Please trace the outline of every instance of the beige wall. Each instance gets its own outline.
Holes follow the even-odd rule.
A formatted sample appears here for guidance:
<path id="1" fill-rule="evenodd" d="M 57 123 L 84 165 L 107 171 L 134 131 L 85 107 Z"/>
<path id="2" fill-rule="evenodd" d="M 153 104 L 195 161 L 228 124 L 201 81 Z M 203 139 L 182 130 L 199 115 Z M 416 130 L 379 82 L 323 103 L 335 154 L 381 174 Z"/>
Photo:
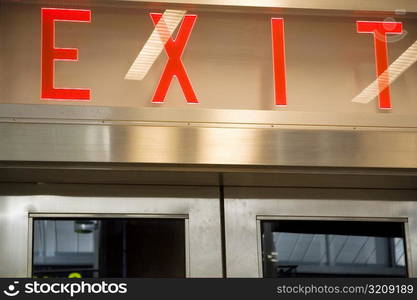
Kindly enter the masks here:
<path id="1" fill-rule="evenodd" d="M 164 53 L 156 62 L 145 79 L 141 82 L 124 80 L 124 76 L 154 27 L 148 15 L 150 11 L 162 12 L 165 7 L 158 4 L 145 6 L 139 3 L 115 7 L 106 7 L 95 4 L 90 7 L 93 14 L 91 24 L 57 23 L 57 45 L 61 47 L 79 47 L 80 62 L 57 62 L 56 87 L 89 87 L 92 91 L 92 101 L 87 103 L 53 102 L 40 100 L 40 5 L 5 2 L 1 7 L 2 35 L 1 57 L 3 61 L 1 69 L 4 79 L 0 84 L 0 103 L 53 104 L 74 104 L 87 106 L 156 107 L 196 109 L 234 109 L 355 113 L 381 114 L 375 100 L 368 104 L 356 104 L 349 101 L 375 79 L 373 40 L 371 34 L 356 34 L 355 20 L 382 20 L 390 14 L 383 15 L 347 12 L 339 16 L 320 15 L 320 13 L 307 14 L 296 11 L 271 12 L 242 9 L 238 12 L 218 8 L 198 6 L 188 11 L 199 16 L 184 55 L 183 60 L 200 102 L 196 105 L 187 105 L 177 81 L 173 81 L 164 105 L 153 105 L 150 101 L 162 71 L 166 58 Z M 286 36 L 288 108 L 275 108 L 273 104 L 272 65 L 270 31 L 270 18 L 285 16 Z M 417 103 L 414 99 L 417 92 L 417 67 L 412 67 L 392 85 L 392 115 L 413 114 L 417 111 Z M 399 21 L 403 21 L 408 34 L 398 42 L 388 44 L 391 61 L 396 58 L 417 39 L 417 20 L 407 16 L 394 16 Z"/>

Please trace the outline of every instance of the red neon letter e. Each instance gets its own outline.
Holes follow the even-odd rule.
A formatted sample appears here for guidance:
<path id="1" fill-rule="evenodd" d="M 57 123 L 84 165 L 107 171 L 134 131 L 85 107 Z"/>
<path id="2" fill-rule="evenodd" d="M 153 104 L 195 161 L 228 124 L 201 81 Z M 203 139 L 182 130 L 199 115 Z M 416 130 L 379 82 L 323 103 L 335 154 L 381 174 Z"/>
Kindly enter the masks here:
<path id="1" fill-rule="evenodd" d="M 197 17 L 196 15 L 185 15 L 179 28 L 177 36 L 174 41 L 171 36 L 165 44 L 165 50 L 168 56 L 168 60 L 152 100 L 153 103 L 163 103 L 165 99 L 167 92 L 173 77 L 177 77 L 186 99 L 187 103 L 198 103 L 198 100 L 195 94 L 184 66 L 181 60 L 181 57 L 187 43 Z M 160 13 L 151 13 L 150 15 L 155 26 L 158 23 L 162 16 Z"/>
<path id="2" fill-rule="evenodd" d="M 91 20 L 91 10 L 62 9 L 49 8 L 42 8 L 41 11 L 42 30 L 41 55 L 41 99 L 46 100 L 90 100 L 90 89 L 62 88 L 54 88 L 54 81 L 55 61 L 59 60 L 68 61 L 74 61 L 78 60 L 78 49 L 70 48 L 55 48 L 55 21 L 76 22 L 85 22 L 89 23 Z"/>
<path id="3" fill-rule="evenodd" d="M 376 62 L 376 76 L 378 77 L 387 70 L 388 66 L 388 58 L 387 41 L 386 36 L 388 33 L 393 34 L 402 34 L 402 22 L 381 22 L 357 21 L 357 33 L 372 33 L 374 36 L 375 58 Z M 390 90 L 388 83 L 387 85 L 388 78 L 381 79 L 381 77 L 378 82 L 379 88 L 379 109 L 391 109 Z"/>
<path id="4" fill-rule="evenodd" d="M 284 22 L 283 18 L 272 18 L 271 22 L 272 42 L 273 56 L 274 84 L 275 98 L 275 105 L 280 106 L 287 106 L 286 93 L 286 80 L 285 57 L 285 52 L 284 29 Z"/>

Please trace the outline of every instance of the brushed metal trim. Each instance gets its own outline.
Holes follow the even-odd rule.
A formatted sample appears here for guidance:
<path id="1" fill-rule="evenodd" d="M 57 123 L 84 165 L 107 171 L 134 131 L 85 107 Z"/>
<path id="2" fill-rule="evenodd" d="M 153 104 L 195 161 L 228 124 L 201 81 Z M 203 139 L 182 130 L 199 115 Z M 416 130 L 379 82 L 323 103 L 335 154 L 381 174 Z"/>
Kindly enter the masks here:
<path id="1" fill-rule="evenodd" d="M 361 221 L 370 222 L 374 221 L 383 222 L 389 222 L 408 223 L 408 218 L 396 217 L 359 217 L 349 216 L 343 217 L 337 216 L 331 217 L 333 216 L 304 216 L 302 215 L 298 216 L 294 215 L 288 216 L 266 215 L 257 215 L 256 218 L 258 220 L 301 220 L 324 221 Z"/>
<path id="2" fill-rule="evenodd" d="M 256 230 L 257 244 L 258 262 L 258 277 L 261 278 L 262 278 L 263 273 L 263 269 L 262 264 L 263 264 L 262 257 L 262 243 L 261 224 L 261 220 L 257 219 L 256 224 Z"/>
<path id="3" fill-rule="evenodd" d="M 144 164 L 138 163 L 131 163 L 127 164 L 123 163 L 69 162 L 47 162 L 25 161 L 0 161 L 0 170 L 7 172 L 8 178 L 12 179 L 16 182 L 24 182 L 21 175 L 28 175 L 24 172 L 32 172 L 32 178 L 37 179 L 38 177 L 33 172 L 37 171 L 41 172 L 40 177 L 44 176 L 43 172 L 50 174 L 54 172 L 55 176 L 60 175 L 60 172 L 82 171 L 86 172 L 91 171 L 96 171 L 105 172 L 109 171 L 126 172 L 145 172 L 149 175 L 160 175 L 169 171 L 169 175 L 177 177 L 184 175 L 200 176 L 205 175 L 209 176 L 202 181 L 197 180 L 194 182 L 190 178 L 186 178 L 193 185 L 207 185 L 218 185 L 218 177 L 213 175 L 213 173 L 224 172 L 226 175 L 223 182 L 228 185 L 246 186 L 243 184 L 236 184 L 236 181 L 244 182 L 249 180 L 254 182 L 255 178 L 242 180 L 241 176 L 252 176 L 251 173 L 258 173 L 253 176 L 278 176 L 282 174 L 286 174 L 297 175 L 301 174 L 308 175 L 330 175 L 328 174 L 351 176 L 357 175 L 376 176 L 399 176 L 404 178 L 417 176 L 417 169 L 413 168 L 363 168 L 359 169 L 354 167 L 320 167 L 320 168 L 304 166 L 268 166 L 250 165 L 246 166 L 240 165 L 220 165 L 168 164 L 148 163 Z M 100 179 L 90 183 L 101 183 Z M 265 186 L 265 178 L 261 178 Z M 49 182 L 47 181 L 37 180 L 37 182 Z M 66 183 L 74 183 L 74 181 L 66 181 Z M 152 181 L 155 183 L 161 184 L 161 182 Z M 15 176 L 17 171 L 20 176 Z M 59 182 L 59 177 L 54 178 Z M 165 184 L 168 185 L 176 185 L 174 184 Z M 417 186 L 413 183 L 413 187 Z"/>
<path id="4" fill-rule="evenodd" d="M 379 11 L 393 11 L 399 8 L 412 12 L 417 12 L 417 3 L 413 0 L 386 0 L 382 1 L 344 0 L 311 0 L 307 1 L 303 0 L 265 0 L 261 1 L 253 0 L 153 0 L 150 2 L 158 3 L 192 4 L 195 5 L 210 5 L 233 6 L 253 7 L 282 8 L 314 9 L 354 10 Z M 149 2 L 148 0 L 122 0 L 128 2 Z"/>
<path id="5" fill-rule="evenodd" d="M 185 265 L 186 271 L 186 278 L 191 278 L 191 274 L 190 249 L 191 245 L 190 244 L 190 227 L 188 216 L 185 220 L 185 258 L 186 262 L 185 260 L 186 267 Z"/>
<path id="6" fill-rule="evenodd" d="M 304 166 L 314 167 L 381 168 L 417 168 L 417 132 L 309 130 L 231 128 L 163 127 L 54 124 L 20 124 L 2 123 L 0 127 L 0 135 L 2 139 L 0 146 L 0 161 L 71 162 L 165 164 L 211 166 L 237 166 L 299 167 Z"/>
<path id="7" fill-rule="evenodd" d="M 29 218 L 63 218 L 61 219 L 68 218 L 98 218 L 102 219 L 109 218 L 126 218 L 124 219 L 133 218 L 146 218 L 179 219 L 183 219 L 185 220 L 189 218 L 189 216 L 185 214 L 136 214 L 114 213 L 110 214 L 102 213 L 92 213 L 94 214 L 86 213 L 81 214 L 79 213 L 72 213 L 68 212 L 62 213 L 44 213 L 38 212 L 40 213 L 29 213 Z"/>
<path id="8" fill-rule="evenodd" d="M 28 252 L 27 259 L 27 276 L 28 278 L 32 278 L 32 272 L 33 252 L 32 253 L 33 246 L 33 218 L 32 218 L 29 213 L 28 222 L 28 235 L 27 254 Z"/>
<path id="9" fill-rule="evenodd" d="M 138 4 L 148 6 L 163 6 L 163 8 L 180 6 L 194 8 L 197 6 L 207 7 L 234 8 L 251 8 L 282 9 L 327 10 L 348 10 L 361 11 L 384 12 L 394 11 L 397 9 L 404 9 L 408 12 L 417 12 L 417 3 L 413 0 L 370 0 L 366 1 L 360 0 L 274 0 L 264 0 L 260 1 L 254 0 L 122 0 L 118 1 L 100 0 L 91 0 L 86 4 L 81 2 L 76 4 L 83 6 L 87 5 L 120 6 L 120 3 L 133 4 Z M 44 5 L 56 5 L 56 1 L 50 0 L 24 0 L 29 3 L 41 3 Z"/>
<path id="10" fill-rule="evenodd" d="M 408 266 L 407 270 L 408 274 L 408 277 L 416 277 L 417 275 L 417 271 L 414 270 L 412 266 L 414 266 L 413 259 L 413 254 L 411 245 L 412 243 L 412 238 L 413 238 L 410 232 L 410 223 L 408 221 L 404 223 L 405 242 L 406 252 L 406 259 Z"/>
<path id="11" fill-rule="evenodd" d="M 238 127 L 245 125 L 253 127 L 290 126 L 305 126 L 316 127 L 330 126 L 340 129 L 347 126 L 349 130 L 353 128 L 373 128 L 381 129 L 385 128 L 417 130 L 417 119 L 415 114 L 403 115 L 399 114 L 373 113 L 323 113 L 288 111 L 254 110 L 210 109 L 188 108 L 129 108 L 119 107 L 56 105 L 10 104 L 0 104 L 0 122 L 7 123 L 31 123 L 111 125 L 137 125 L 160 126 L 183 126 Z"/>

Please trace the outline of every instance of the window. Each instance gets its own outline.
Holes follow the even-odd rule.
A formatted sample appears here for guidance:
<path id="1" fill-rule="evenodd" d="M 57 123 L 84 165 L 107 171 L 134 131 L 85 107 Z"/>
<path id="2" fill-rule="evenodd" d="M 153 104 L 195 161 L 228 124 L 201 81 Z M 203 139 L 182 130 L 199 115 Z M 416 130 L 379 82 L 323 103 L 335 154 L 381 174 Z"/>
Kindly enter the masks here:
<path id="1" fill-rule="evenodd" d="M 276 220 L 272 221 L 261 221 L 262 239 L 263 277 L 389 277 L 407 277 L 404 224 L 399 222 L 329 221 L 311 221 Z"/>
<path id="2" fill-rule="evenodd" d="M 98 277 L 102 278 L 111 277 L 125 278 L 130 277 L 185 277 L 185 221 L 181 219 L 144 219 L 34 219 L 33 226 L 33 265 L 32 272 L 34 277 Z"/>

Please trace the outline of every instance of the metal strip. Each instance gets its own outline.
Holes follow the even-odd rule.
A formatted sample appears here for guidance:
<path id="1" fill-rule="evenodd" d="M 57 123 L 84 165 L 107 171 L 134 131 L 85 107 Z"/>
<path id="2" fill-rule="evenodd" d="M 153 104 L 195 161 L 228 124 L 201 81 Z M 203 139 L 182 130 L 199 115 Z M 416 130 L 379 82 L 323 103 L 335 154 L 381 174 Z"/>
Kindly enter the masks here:
<path id="1" fill-rule="evenodd" d="M 190 257 L 191 259 L 190 252 L 190 246 L 191 248 L 190 241 L 190 230 L 189 226 L 190 226 L 188 217 L 186 220 L 185 218 L 185 249 L 186 253 L 185 254 L 186 274 L 186 278 L 190 278 L 191 276 L 191 266 Z"/>
<path id="2" fill-rule="evenodd" d="M 253 0 L 153 0 L 150 2 L 158 3 L 192 4 L 195 5 L 210 5 L 233 6 L 252 7 L 283 8 L 312 9 L 353 10 L 378 11 L 393 11 L 398 8 L 405 9 L 410 12 L 417 12 L 417 3 L 413 0 L 391 0 L 377 1 L 349 0 L 311 0 L 307 1 L 303 0 L 265 0 L 261 1 Z M 128 2 L 149 2 L 148 0 L 122 0 Z"/>
<path id="3" fill-rule="evenodd" d="M 382 217 L 378 218 L 372 217 L 340 217 L 334 216 L 336 217 L 320 216 L 287 216 L 269 215 L 271 216 L 265 215 L 256 215 L 256 219 L 260 221 L 263 220 L 300 220 L 323 221 L 355 221 L 376 222 L 374 221 L 383 222 L 396 222 L 407 223 L 409 218 L 402 218 Z"/>
<path id="4" fill-rule="evenodd" d="M 407 263 L 407 268 L 408 276 L 411 278 L 416 278 L 417 274 L 413 268 L 412 266 L 414 265 L 413 262 L 412 250 L 411 248 L 412 240 L 410 232 L 410 225 L 408 221 L 408 220 L 404 222 L 405 236 L 405 244 L 406 248 L 405 251 L 406 255 L 405 259 Z"/>
<path id="5" fill-rule="evenodd" d="M 32 278 L 32 271 L 33 251 L 33 218 L 29 217 L 28 220 L 28 243 L 27 245 L 28 249 L 27 254 L 28 252 L 27 259 L 27 276 L 28 278 Z"/>
<path id="6" fill-rule="evenodd" d="M 417 132 L 310 130 L 224 128 L 161 127 L 40 124 L 0 124 L 0 135 L 2 139 L 0 146 L 0 161 L 7 161 L 109 163 L 178 164 L 198 165 L 241 166 L 298 167 L 302 166 L 317 167 L 406 168 L 417 168 Z"/>
<path id="7" fill-rule="evenodd" d="M 262 239 L 261 224 L 261 220 L 258 220 L 257 218 L 256 227 L 257 238 L 258 262 L 258 277 L 261 278 L 263 277 L 263 272 L 262 253 Z"/>
<path id="8" fill-rule="evenodd" d="M 86 106 L 10 104 L 0 104 L 0 122 L 15 123 L 82 124 L 126 125 L 171 126 L 204 126 L 227 127 L 238 127 L 244 125 L 249 125 L 253 127 L 290 126 L 310 126 L 314 127 L 331 126 L 341 129 L 345 127 L 356 128 L 364 127 L 385 128 L 409 128 L 413 130 L 417 130 L 417 119 L 414 113 L 405 115 L 399 114 L 363 113 L 323 113 L 288 111 L 208 109 L 164 108 L 138 108 Z"/>
<path id="9" fill-rule="evenodd" d="M 30 213 L 28 218 L 87 218 L 98 218 L 102 219 L 107 218 L 146 218 L 181 219 L 188 219 L 189 217 L 188 215 L 178 214 L 126 214 L 122 213 L 110 214 L 100 214 L 102 213 L 94 214 L 83 214 L 75 213 L 77 214 L 69 213 Z"/>
<path id="10" fill-rule="evenodd" d="M 314 10 L 345 11 L 359 11 L 382 12 L 391 12 L 397 9 L 403 9 L 410 13 L 417 12 L 417 3 L 413 0 L 369 0 L 365 1 L 361 0 L 274 0 L 264 0 L 260 1 L 254 0 L 123 0 L 119 1 L 95 0 L 89 1 L 81 1 L 76 4 L 79 6 L 91 6 L 91 5 L 120 7 L 121 3 L 132 5 L 138 4 L 146 6 L 169 8 L 176 8 L 180 7 L 189 8 L 194 8 L 197 6 L 211 8 L 253 8 L 276 9 L 280 10 L 285 9 L 303 9 Z M 56 5 L 57 0 L 41 0 L 42 5 Z M 39 0 L 25 0 L 25 2 L 32 3 L 39 3 Z M 68 1 L 60 1 L 64 4 Z M 12 0 L 4 0 L 7 2 Z"/>
<path id="11" fill-rule="evenodd" d="M 223 278 L 227 278 L 227 267 L 226 260 L 227 256 L 226 249 L 226 242 L 227 244 L 225 233 L 225 217 L 224 213 L 225 209 L 224 202 L 224 191 L 223 178 L 223 174 L 219 174 L 219 186 L 220 216 L 220 225 L 221 231 L 220 229 L 221 240 L 222 262 L 222 268 Z"/>

